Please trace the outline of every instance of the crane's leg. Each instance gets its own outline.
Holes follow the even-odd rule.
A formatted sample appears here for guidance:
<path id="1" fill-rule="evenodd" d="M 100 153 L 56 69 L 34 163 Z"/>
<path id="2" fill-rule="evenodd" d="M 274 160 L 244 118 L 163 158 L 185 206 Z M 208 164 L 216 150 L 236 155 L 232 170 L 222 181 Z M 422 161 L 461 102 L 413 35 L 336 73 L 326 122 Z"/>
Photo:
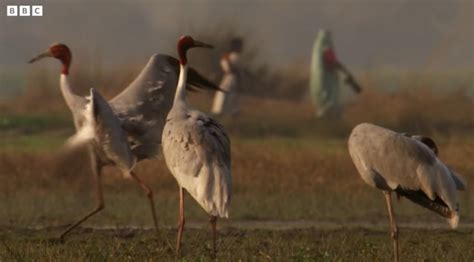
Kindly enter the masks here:
<path id="1" fill-rule="evenodd" d="M 391 230 L 391 237 L 393 242 L 394 252 L 394 258 L 395 262 L 399 262 L 399 255 L 398 236 L 399 234 L 398 229 L 393 210 L 391 197 L 391 193 L 387 191 L 384 191 L 384 193 L 388 209 L 390 222 Z"/>
<path id="2" fill-rule="evenodd" d="M 59 238 L 63 243 L 65 235 L 82 223 L 90 217 L 102 210 L 104 207 L 103 191 L 102 184 L 101 175 L 102 165 L 98 161 L 96 155 L 91 150 L 90 152 L 91 164 L 93 173 L 96 190 L 96 207 L 90 212 L 84 216 L 72 225 L 67 228 L 64 232 L 62 232 Z"/>
<path id="3" fill-rule="evenodd" d="M 176 248 L 176 252 L 179 257 L 180 253 L 180 249 L 182 236 L 185 223 L 184 210 L 184 190 L 181 186 L 180 188 L 179 195 L 180 195 L 179 208 L 179 212 L 178 229 L 177 244 Z"/>
<path id="4" fill-rule="evenodd" d="M 143 182 L 134 172 L 130 172 L 131 177 L 136 181 L 145 192 L 149 200 L 151 208 L 153 219 L 154 225 L 156 230 L 158 231 L 158 226 L 156 213 L 155 208 L 154 200 L 154 196 L 153 192 L 151 188 L 145 184 Z"/>
<path id="5" fill-rule="evenodd" d="M 212 228 L 213 234 L 213 256 L 215 259 L 217 251 L 216 246 L 217 230 L 216 232 L 217 217 L 215 216 L 211 216 L 210 219 L 210 223 Z"/>

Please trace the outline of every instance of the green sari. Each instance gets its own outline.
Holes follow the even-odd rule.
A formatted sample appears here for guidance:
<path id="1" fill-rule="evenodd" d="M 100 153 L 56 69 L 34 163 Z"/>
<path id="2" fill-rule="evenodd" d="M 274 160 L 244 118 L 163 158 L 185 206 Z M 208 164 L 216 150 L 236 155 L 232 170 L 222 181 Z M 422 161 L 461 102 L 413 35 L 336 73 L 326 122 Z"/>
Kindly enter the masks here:
<path id="1" fill-rule="evenodd" d="M 322 117 L 329 114 L 331 112 L 337 111 L 338 107 L 338 103 L 340 84 L 339 78 L 337 70 L 326 70 L 324 64 L 323 55 L 325 50 L 329 48 L 334 49 L 329 31 L 321 30 L 318 34 L 313 47 L 312 58 L 310 72 L 310 95 L 318 117 Z"/>

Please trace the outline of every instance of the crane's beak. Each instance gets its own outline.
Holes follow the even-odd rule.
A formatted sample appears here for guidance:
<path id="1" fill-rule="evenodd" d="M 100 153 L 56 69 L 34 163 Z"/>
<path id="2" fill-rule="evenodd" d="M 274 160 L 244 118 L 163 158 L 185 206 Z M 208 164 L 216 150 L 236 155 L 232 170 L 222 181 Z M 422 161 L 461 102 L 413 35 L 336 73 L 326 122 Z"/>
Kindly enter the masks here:
<path id="1" fill-rule="evenodd" d="M 208 44 L 195 40 L 194 41 L 194 46 L 192 47 L 198 47 L 207 48 L 211 49 L 214 48 L 212 45 Z"/>
<path id="2" fill-rule="evenodd" d="M 48 51 L 46 52 L 45 52 L 41 54 L 40 54 L 34 58 L 29 61 L 28 63 L 33 63 L 46 57 L 52 57 L 52 54 Z"/>

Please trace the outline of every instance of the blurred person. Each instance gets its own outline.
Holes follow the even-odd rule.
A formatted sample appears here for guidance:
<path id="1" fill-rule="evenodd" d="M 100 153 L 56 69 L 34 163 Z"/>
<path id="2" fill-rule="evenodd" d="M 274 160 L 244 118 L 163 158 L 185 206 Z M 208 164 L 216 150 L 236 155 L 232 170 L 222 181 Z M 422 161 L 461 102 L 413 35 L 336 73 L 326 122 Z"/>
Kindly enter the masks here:
<path id="1" fill-rule="evenodd" d="M 240 63 L 240 57 L 243 47 L 243 41 L 239 36 L 230 41 L 229 51 L 223 54 L 220 63 L 224 75 L 220 83 L 220 89 L 227 92 L 217 91 L 215 95 L 211 112 L 217 115 L 235 115 L 240 111 L 240 107 L 238 94 L 242 81 L 242 69 Z"/>
<path id="2" fill-rule="evenodd" d="M 334 49 L 330 31 L 324 29 L 319 31 L 313 47 L 312 58 L 310 72 L 310 93 L 313 104 L 316 110 L 316 115 L 320 118 L 325 116 L 336 115 L 341 112 L 339 101 L 340 77 L 344 77 L 345 84 L 351 86 L 356 93 L 361 93 L 361 88 L 355 80 L 352 75 L 337 58 Z"/>

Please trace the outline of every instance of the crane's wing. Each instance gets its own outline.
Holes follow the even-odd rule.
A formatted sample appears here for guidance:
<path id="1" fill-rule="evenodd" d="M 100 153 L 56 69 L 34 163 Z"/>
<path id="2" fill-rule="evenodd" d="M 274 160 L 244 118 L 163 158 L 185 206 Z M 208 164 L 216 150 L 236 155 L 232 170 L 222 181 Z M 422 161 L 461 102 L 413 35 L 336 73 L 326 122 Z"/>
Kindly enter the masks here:
<path id="1" fill-rule="evenodd" d="M 192 111 L 187 114 L 187 119 L 182 121 L 173 121 L 173 119 L 169 119 L 165 127 L 163 135 L 163 148 L 167 165 L 177 180 L 180 186 L 184 187 L 209 214 L 222 217 L 228 217 L 228 207 L 230 202 L 231 192 L 231 176 L 230 141 L 223 129 L 216 121 L 197 111 Z"/>
<path id="2" fill-rule="evenodd" d="M 86 110 L 83 112 L 85 121 L 77 133 L 68 140 L 67 146 L 73 147 L 88 143 L 93 143 L 100 152 L 97 152 L 103 161 L 111 161 L 123 170 L 127 171 L 132 169 L 135 161 L 129 146 L 126 132 L 122 129 L 121 122 L 117 117 L 108 103 L 102 96 L 102 95 L 93 89 L 90 89 L 90 95 L 87 99 Z"/>
<path id="3" fill-rule="evenodd" d="M 363 179 L 368 183 L 384 190 L 393 190 L 417 203 L 451 219 L 452 225 L 456 224 L 452 218 L 457 217 L 457 198 L 456 191 L 457 187 L 453 172 L 435 155 L 432 149 L 421 141 L 393 131 L 370 124 L 359 124 L 353 131 L 349 140 L 349 149 L 352 159 Z"/>
<path id="4" fill-rule="evenodd" d="M 430 166 L 436 162 L 436 157 L 432 151 L 425 145 L 412 138 L 375 125 L 365 123 L 357 125 L 353 130 L 349 139 L 349 152 L 359 172 L 364 180 L 368 183 L 381 189 L 386 190 L 394 189 L 399 185 L 411 189 L 418 189 L 420 185 L 416 172 L 419 165 Z"/>
<path id="5" fill-rule="evenodd" d="M 439 151 L 438 147 L 436 143 L 432 138 L 424 136 L 418 135 L 410 135 L 404 134 L 423 143 L 424 144 L 433 151 L 436 156 L 438 156 L 439 152 Z M 459 190 L 465 190 L 466 188 L 466 183 L 459 174 L 458 174 L 448 166 L 446 165 L 447 169 L 448 169 L 451 176 L 456 185 L 456 189 Z"/>
<path id="6" fill-rule="evenodd" d="M 206 156 L 211 156 L 217 159 L 222 165 L 230 168 L 231 161 L 230 152 L 230 140 L 225 132 L 223 128 L 218 122 L 204 114 L 197 111 L 190 111 L 189 116 L 191 129 L 190 136 L 194 142 L 195 141 L 199 144 L 206 154 Z"/>
<path id="7" fill-rule="evenodd" d="M 162 142 L 164 146 L 168 147 L 168 152 L 172 152 L 167 159 L 168 164 L 181 174 L 191 176 L 196 176 L 200 173 L 202 166 L 216 160 L 223 166 L 230 168 L 231 161 L 230 154 L 230 141 L 222 126 L 214 120 L 204 114 L 197 111 L 189 111 L 185 121 L 172 121 L 175 119 L 168 119 L 168 123 L 166 124 L 163 136 L 166 141 Z"/>
<path id="8" fill-rule="evenodd" d="M 140 159 L 154 157 L 157 153 L 161 142 L 162 130 L 168 113 L 171 108 L 176 89 L 180 69 L 178 60 L 168 55 L 158 55 L 154 54 L 150 59 L 148 63 L 134 81 L 124 90 L 110 101 L 111 106 L 123 123 L 123 127 L 128 133 L 133 152 Z M 218 86 L 205 78 L 194 69 L 190 68 L 188 72 L 188 90 L 201 89 L 218 89 Z"/>
<path id="9" fill-rule="evenodd" d="M 467 185 L 464 179 L 456 172 L 448 166 L 445 166 L 448 168 L 451 175 L 456 185 L 456 189 L 462 191 L 466 190 Z"/>

